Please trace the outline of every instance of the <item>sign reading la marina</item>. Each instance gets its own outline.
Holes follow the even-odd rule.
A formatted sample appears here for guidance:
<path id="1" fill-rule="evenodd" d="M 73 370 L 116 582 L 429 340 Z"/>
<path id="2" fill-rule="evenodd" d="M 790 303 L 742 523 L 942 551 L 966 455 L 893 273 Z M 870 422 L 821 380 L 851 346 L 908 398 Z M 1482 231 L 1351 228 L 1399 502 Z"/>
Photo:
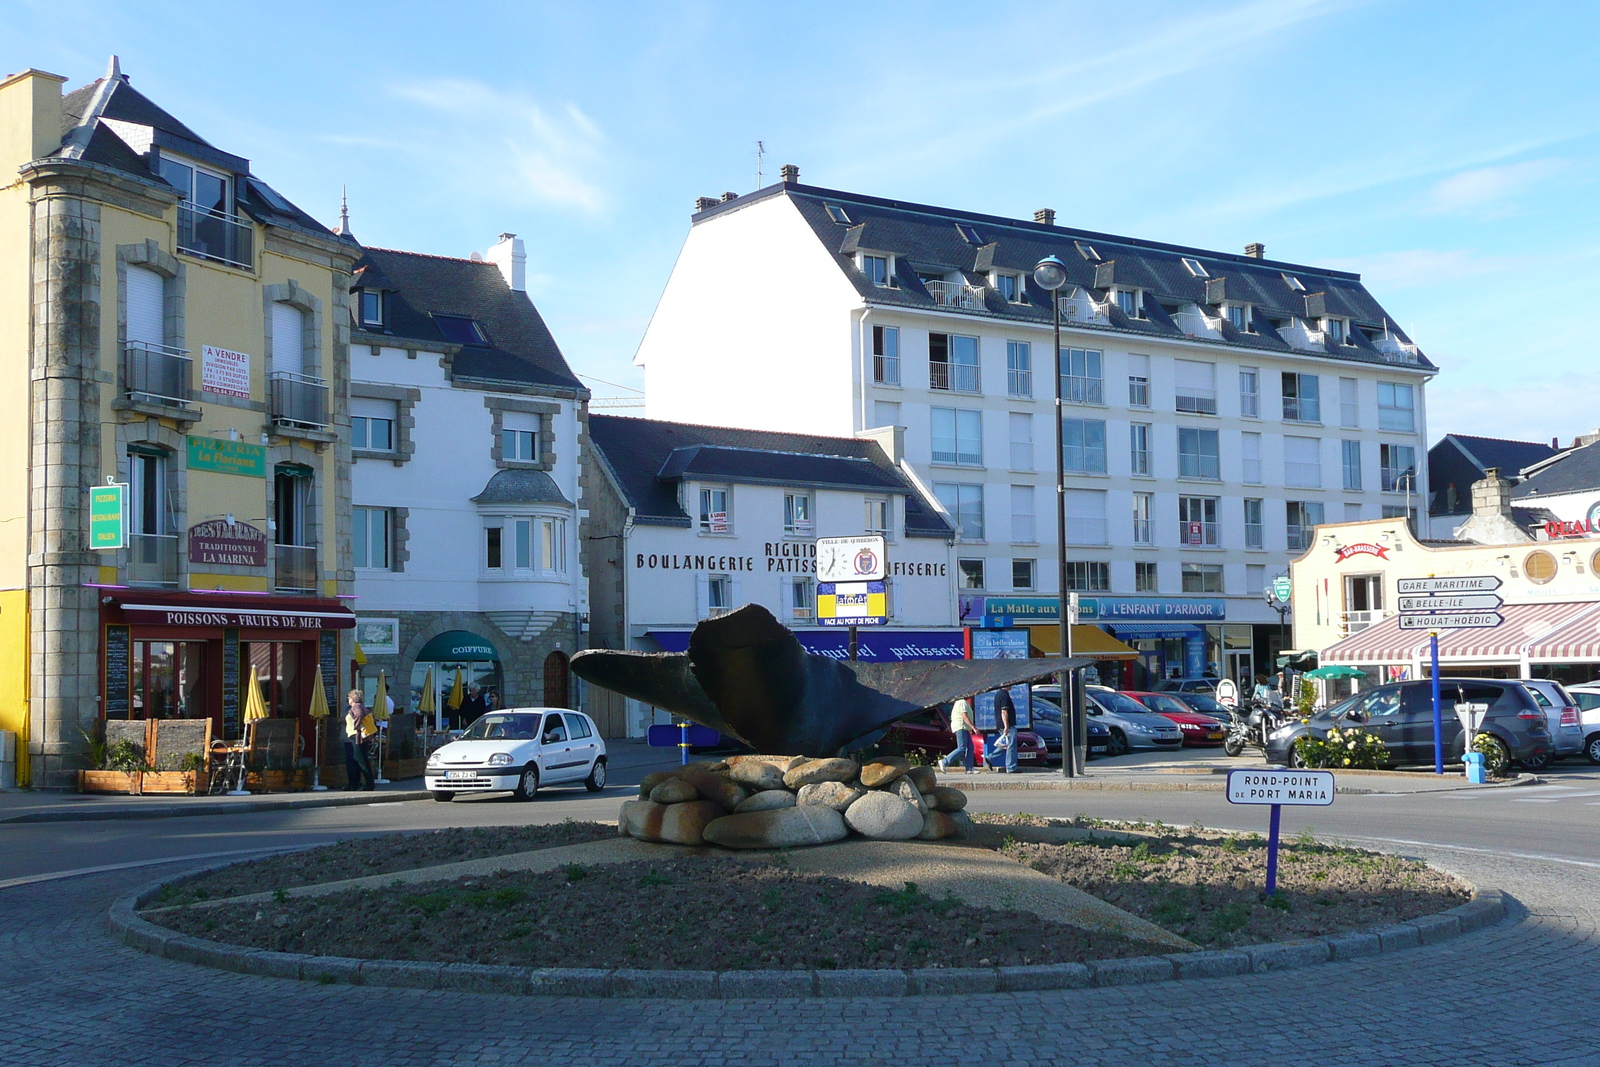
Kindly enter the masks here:
<path id="1" fill-rule="evenodd" d="M 188 558 L 192 564 L 240 566 L 255 568 L 265 568 L 267 559 L 267 539 L 264 532 L 247 523 L 230 523 L 224 520 L 210 520 L 190 527 L 188 537 Z"/>

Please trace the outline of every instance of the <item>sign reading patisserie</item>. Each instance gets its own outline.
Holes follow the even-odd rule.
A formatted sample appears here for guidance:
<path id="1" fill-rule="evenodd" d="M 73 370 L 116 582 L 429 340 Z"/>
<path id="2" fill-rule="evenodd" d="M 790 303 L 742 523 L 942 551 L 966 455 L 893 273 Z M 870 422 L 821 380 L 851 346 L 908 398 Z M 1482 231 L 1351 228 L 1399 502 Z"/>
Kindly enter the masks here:
<path id="1" fill-rule="evenodd" d="M 188 557 L 191 564 L 240 566 L 258 568 L 266 567 L 267 551 L 267 537 L 262 531 L 246 523 L 229 523 L 224 520 L 212 520 L 191 526 L 188 536 Z"/>

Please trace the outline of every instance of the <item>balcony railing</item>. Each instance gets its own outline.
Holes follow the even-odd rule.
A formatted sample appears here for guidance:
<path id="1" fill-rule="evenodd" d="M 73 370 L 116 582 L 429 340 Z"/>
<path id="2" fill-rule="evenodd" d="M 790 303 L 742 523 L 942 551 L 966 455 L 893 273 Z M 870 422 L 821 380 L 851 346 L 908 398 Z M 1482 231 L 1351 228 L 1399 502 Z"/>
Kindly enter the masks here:
<path id="1" fill-rule="evenodd" d="M 978 366 L 969 364 L 955 364 L 943 362 L 930 362 L 930 389 L 964 392 L 980 392 L 980 375 Z"/>
<path id="2" fill-rule="evenodd" d="M 1381 610 L 1366 610 L 1362 611 L 1348 611 L 1341 614 L 1341 636 L 1347 636 L 1361 631 L 1381 621 L 1388 616 L 1388 612 Z"/>
<path id="3" fill-rule="evenodd" d="M 1032 373 L 1030 369 L 1008 368 L 1008 395 L 1014 397 L 1031 398 L 1033 394 L 1032 389 Z"/>
<path id="4" fill-rule="evenodd" d="M 178 249 L 183 252 L 247 269 L 253 268 L 253 229 L 248 220 L 186 202 L 178 205 Z"/>
<path id="5" fill-rule="evenodd" d="M 901 377 L 900 358 L 896 356 L 873 355 L 873 374 L 875 383 L 901 385 Z"/>
<path id="6" fill-rule="evenodd" d="M 318 583 L 317 551 L 314 546 L 275 545 L 274 558 L 275 571 L 274 578 L 274 590 L 278 592 L 297 593 L 316 593 Z"/>
<path id="7" fill-rule="evenodd" d="M 121 374 L 122 393 L 127 399 L 188 408 L 192 399 L 192 360 L 183 349 L 142 341 L 127 341 L 124 347 Z"/>
<path id="8" fill-rule="evenodd" d="M 1062 376 L 1062 397 L 1069 402 L 1096 404 L 1102 404 L 1104 400 L 1103 379 L 1092 377 L 1066 375 Z"/>
<path id="9" fill-rule="evenodd" d="M 1179 521 L 1179 543 L 1184 545 L 1205 546 L 1215 546 L 1219 544 L 1219 524 L 1215 522 Z"/>
<path id="10" fill-rule="evenodd" d="M 276 423 L 283 423 L 311 429 L 324 430 L 329 425 L 328 404 L 328 388 L 322 379 L 289 372 L 273 372 L 271 376 L 271 418 Z"/>
<path id="11" fill-rule="evenodd" d="M 1314 540 L 1314 527 L 1290 524 L 1286 526 L 1287 547 L 1288 551 L 1303 551 L 1309 548 Z"/>
<path id="12" fill-rule="evenodd" d="M 127 578 L 129 584 L 141 585 L 174 586 L 178 585 L 178 535 L 131 534 L 128 539 Z"/>
<path id="13" fill-rule="evenodd" d="M 1152 521 L 1147 519 L 1133 519 L 1133 543 L 1138 544 L 1152 544 Z"/>
<path id="14" fill-rule="evenodd" d="M 923 283 L 936 305 L 969 310 L 983 310 L 985 305 L 981 291 L 961 283 L 931 280 Z"/>

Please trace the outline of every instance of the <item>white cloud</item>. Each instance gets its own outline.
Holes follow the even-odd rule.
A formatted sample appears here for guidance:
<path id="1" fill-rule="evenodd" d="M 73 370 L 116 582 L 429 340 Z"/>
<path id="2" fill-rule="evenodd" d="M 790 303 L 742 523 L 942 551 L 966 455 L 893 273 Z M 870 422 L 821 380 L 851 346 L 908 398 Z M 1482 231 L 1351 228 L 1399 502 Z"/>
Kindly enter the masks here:
<path id="1" fill-rule="evenodd" d="M 1335 269 L 1348 270 L 1361 274 L 1365 285 L 1372 290 L 1379 291 L 1438 285 L 1504 270 L 1511 264 L 1507 257 L 1486 256 L 1469 249 L 1442 250 L 1428 249 L 1411 249 L 1374 253 L 1369 255 L 1324 259 L 1322 265 Z"/>
<path id="2" fill-rule="evenodd" d="M 436 78 L 391 85 L 391 95 L 420 108 L 419 129 L 411 140 L 417 152 L 459 172 L 462 180 L 484 199 L 505 198 L 515 201 L 531 201 L 598 211 L 605 197 L 590 174 L 599 169 L 606 137 L 597 125 L 573 103 L 551 109 L 518 92 L 504 92 L 473 80 Z"/>
<path id="3" fill-rule="evenodd" d="M 1568 165 L 1565 159 L 1552 158 L 1464 171 L 1437 182 L 1427 191 L 1424 210 L 1433 214 L 1464 213 L 1480 215 L 1502 215 L 1511 213 L 1516 207 L 1509 201 L 1514 195 L 1541 180 L 1564 169 Z"/>

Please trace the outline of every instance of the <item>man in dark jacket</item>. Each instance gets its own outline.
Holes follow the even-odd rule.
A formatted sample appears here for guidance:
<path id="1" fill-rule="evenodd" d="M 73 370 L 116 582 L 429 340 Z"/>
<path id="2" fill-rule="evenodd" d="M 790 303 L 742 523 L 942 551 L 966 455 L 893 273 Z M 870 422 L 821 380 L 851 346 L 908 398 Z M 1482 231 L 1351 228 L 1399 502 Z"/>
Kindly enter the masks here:
<path id="1" fill-rule="evenodd" d="M 1017 769 L 1017 717 L 1014 704 L 1008 689 L 1002 688 L 995 691 L 995 712 L 997 733 L 992 746 L 992 755 L 987 750 L 984 757 L 991 767 L 999 765 L 1003 773 L 1015 773 Z"/>

